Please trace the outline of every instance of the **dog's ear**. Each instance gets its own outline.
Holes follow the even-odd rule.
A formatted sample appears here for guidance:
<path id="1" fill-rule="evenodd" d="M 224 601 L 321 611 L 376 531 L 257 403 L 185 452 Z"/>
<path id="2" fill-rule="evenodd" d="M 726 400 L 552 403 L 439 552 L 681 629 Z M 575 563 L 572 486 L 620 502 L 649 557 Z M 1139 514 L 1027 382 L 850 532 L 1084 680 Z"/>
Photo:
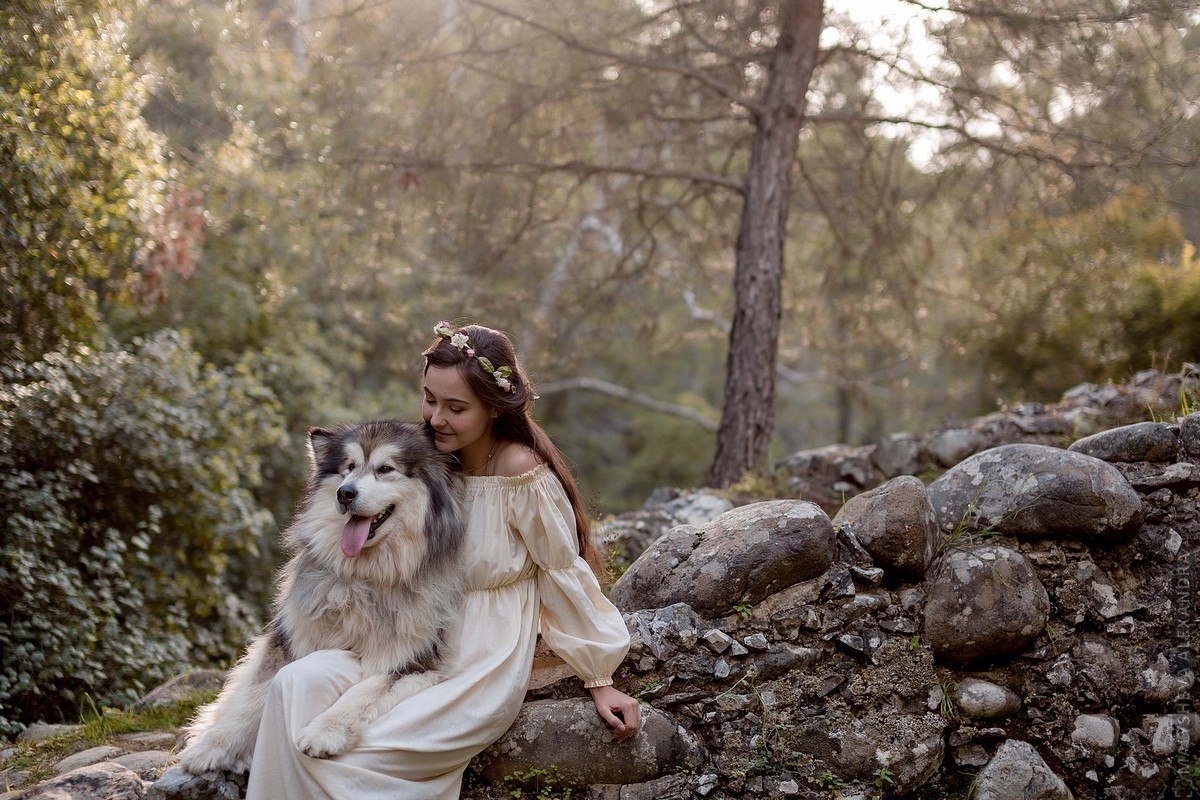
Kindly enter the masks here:
<path id="1" fill-rule="evenodd" d="M 319 427 L 312 427 L 308 432 L 309 454 L 314 473 L 319 471 L 323 463 L 333 455 L 338 438 L 335 432 Z"/>

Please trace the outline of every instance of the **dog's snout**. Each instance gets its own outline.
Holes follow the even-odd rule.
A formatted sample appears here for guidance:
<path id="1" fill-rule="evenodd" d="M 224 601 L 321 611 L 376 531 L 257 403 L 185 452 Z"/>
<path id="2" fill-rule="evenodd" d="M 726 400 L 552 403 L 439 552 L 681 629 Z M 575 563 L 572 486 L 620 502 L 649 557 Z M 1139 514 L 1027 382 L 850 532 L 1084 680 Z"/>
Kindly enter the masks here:
<path id="1" fill-rule="evenodd" d="M 338 503 L 344 506 L 350 505 L 355 499 L 358 493 L 356 489 L 353 485 L 338 487 L 337 494 Z"/>

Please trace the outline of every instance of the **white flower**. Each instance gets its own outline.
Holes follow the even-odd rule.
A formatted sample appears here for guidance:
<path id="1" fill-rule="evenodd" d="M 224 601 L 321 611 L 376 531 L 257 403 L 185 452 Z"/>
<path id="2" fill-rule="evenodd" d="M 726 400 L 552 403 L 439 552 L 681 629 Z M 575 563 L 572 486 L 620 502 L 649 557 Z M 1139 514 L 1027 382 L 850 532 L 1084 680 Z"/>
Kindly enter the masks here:
<path id="1" fill-rule="evenodd" d="M 434 333 L 441 334 L 443 329 L 446 329 L 450 327 L 449 322 L 444 320 L 438 322 L 434 329 Z"/>
<path id="2" fill-rule="evenodd" d="M 496 382 L 499 387 L 506 392 L 510 390 L 511 384 L 509 380 L 505 378 L 497 378 Z"/>
<path id="3" fill-rule="evenodd" d="M 466 348 L 468 345 L 468 336 L 462 333 L 456 333 L 449 339 L 452 345 L 460 349 Z"/>

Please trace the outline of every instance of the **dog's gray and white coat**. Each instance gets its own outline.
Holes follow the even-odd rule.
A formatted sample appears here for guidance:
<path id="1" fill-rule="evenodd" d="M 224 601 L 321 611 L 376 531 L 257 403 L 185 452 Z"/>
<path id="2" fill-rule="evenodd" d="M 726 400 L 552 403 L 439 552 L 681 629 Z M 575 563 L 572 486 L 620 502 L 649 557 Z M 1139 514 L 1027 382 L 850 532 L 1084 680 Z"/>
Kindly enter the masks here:
<path id="1" fill-rule="evenodd" d="M 355 652 L 361 661 L 363 678 L 300 732 L 296 745 L 309 756 L 326 757 L 346 751 L 366 726 L 404 699 L 445 677 L 451 663 L 445 635 L 459 614 L 465 587 L 461 556 L 464 537 L 463 480 L 453 456 L 438 452 L 422 424 L 388 420 L 309 431 L 313 473 L 295 518 L 284 536 L 293 554 L 280 574 L 272 619 L 232 671 L 216 701 L 201 709 L 189 727 L 188 743 L 179 765 L 193 775 L 220 769 L 243 772 L 249 768 L 262 711 L 273 677 L 283 666 L 318 650 L 334 648 Z"/>

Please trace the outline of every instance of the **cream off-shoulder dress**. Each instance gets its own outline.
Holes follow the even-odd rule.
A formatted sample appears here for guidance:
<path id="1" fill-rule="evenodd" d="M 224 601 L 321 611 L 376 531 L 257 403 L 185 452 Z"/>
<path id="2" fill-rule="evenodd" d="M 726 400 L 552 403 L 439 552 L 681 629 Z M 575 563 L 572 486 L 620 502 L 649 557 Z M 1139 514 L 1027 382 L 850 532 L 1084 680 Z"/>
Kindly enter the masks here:
<path id="1" fill-rule="evenodd" d="M 302 755 L 294 745 L 298 732 L 360 678 L 357 658 L 347 651 L 323 650 L 285 666 L 274 680 L 261 724 L 249 778 L 247 800 L 453 800 L 459 797 L 461 778 L 470 759 L 506 732 L 519 712 L 530 675 L 539 626 L 547 643 L 590 687 L 607 685 L 628 651 L 629 635 L 619 612 L 604 595 L 586 562 L 579 555 L 573 511 L 562 485 L 546 463 L 516 477 L 489 476 L 467 478 L 468 528 L 466 551 L 470 587 L 459 629 L 450 634 L 458 649 L 455 670 L 449 678 L 409 698 L 369 726 L 353 750 L 325 760 Z"/>

